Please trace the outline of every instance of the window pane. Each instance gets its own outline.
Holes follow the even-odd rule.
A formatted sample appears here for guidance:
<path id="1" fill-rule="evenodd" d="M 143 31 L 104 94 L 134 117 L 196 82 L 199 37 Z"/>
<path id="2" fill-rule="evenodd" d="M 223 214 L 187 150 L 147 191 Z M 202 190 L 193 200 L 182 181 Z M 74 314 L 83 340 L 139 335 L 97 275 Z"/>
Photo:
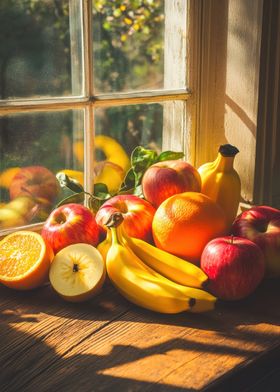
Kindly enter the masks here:
<path id="1" fill-rule="evenodd" d="M 184 104 L 179 105 L 177 102 L 168 102 L 160 104 L 144 104 L 104 108 L 97 108 L 95 111 L 95 126 L 96 130 L 95 143 L 95 161 L 106 162 L 105 166 L 98 162 L 94 169 L 97 175 L 96 182 L 102 182 L 107 185 L 111 193 L 117 191 L 130 164 L 130 155 L 134 148 L 140 145 L 146 148 L 156 150 L 159 154 L 162 149 L 164 134 L 176 133 L 180 139 L 181 128 L 173 128 L 173 125 L 178 125 L 177 118 L 184 118 Z M 164 129 L 168 126 L 168 132 Z M 179 151 L 183 150 L 181 145 Z"/>
<path id="2" fill-rule="evenodd" d="M 95 90 L 98 92 L 105 92 L 156 89 L 163 88 L 163 75 L 164 33 L 165 26 L 164 9 L 164 0 L 137 0 L 133 1 L 123 0 L 111 1 L 93 0 L 93 48 L 94 78 Z"/>
<path id="3" fill-rule="evenodd" d="M 80 2 L 75 0 L 43 0 L 39 1 L 1 0 L 0 5 L 0 99 L 19 98 L 29 98 L 41 96 L 82 95 L 82 72 L 81 25 Z"/>
<path id="4" fill-rule="evenodd" d="M 0 213 L 0 229 L 25 224 L 34 223 L 44 220 L 54 205 L 62 199 L 73 193 L 65 188 L 59 187 L 55 176 L 58 172 L 66 170 L 67 174 L 83 183 L 83 152 L 79 149 L 83 141 L 84 114 L 82 110 L 68 111 L 10 115 L 0 118 L 0 200 L 1 204 Z"/>

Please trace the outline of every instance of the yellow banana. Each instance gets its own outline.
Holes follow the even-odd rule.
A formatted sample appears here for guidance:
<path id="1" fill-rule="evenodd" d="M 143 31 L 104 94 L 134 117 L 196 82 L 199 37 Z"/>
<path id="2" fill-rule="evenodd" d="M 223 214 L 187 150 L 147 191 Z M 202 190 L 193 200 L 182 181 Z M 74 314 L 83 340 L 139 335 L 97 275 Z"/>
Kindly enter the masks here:
<path id="1" fill-rule="evenodd" d="M 111 232 L 110 229 L 107 229 L 107 232 L 106 237 L 103 241 L 98 244 L 97 248 L 98 250 L 101 254 L 104 261 L 105 263 L 108 251 L 111 246 L 112 240 Z"/>
<path id="2" fill-rule="evenodd" d="M 229 229 L 236 216 L 240 200 L 241 183 L 239 175 L 233 167 L 235 156 L 239 151 L 236 147 L 229 144 L 225 144 L 220 146 L 216 160 L 212 162 L 206 163 L 199 167 L 198 170 L 201 176 L 202 186 L 201 192 L 209 197 L 222 207 L 226 215 L 228 226 Z"/>
<path id="3" fill-rule="evenodd" d="M 119 240 L 116 228 L 111 228 L 112 232 L 112 244 L 107 254 L 106 263 L 107 272 L 109 277 L 112 282 L 125 298 L 137 305 L 161 313 L 177 313 L 189 310 L 195 301 L 190 297 L 177 290 L 172 283 L 159 278 L 150 272 L 148 267 L 126 246 Z"/>
<path id="4" fill-rule="evenodd" d="M 205 291 L 181 285 L 170 280 L 155 271 L 143 262 L 128 246 L 123 244 L 119 229 L 112 228 L 112 244 L 108 252 L 106 260 L 106 265 L 109 278 L 125 298 L 138 305 L 148 309 L 163 313 L 177 313 L 189 310 L 195 312 L 202 312 L 212 310 L 215 304 L 216 298 Z"/>
<path id="5" fill-rule="evenodd" d="M 207 312 L 213 310 L 215 306 L 217 299 L 216 297 L 209 293 L 203 290 L 191 287 L 183 286 L 181 286 L 181 292 L 186 295 L 191 296 L 195 301 L 194 305 L 191 307 L 190 312 L 195 313 Z"/>
<path id="6" fill-rule="evenodd" d="M 106 160 L 115 163 L 121 167 L 125 171 L 129 170 L 130 165 L 130 161 L 128 156 L 124 149 L 115 139 L 108 136 L 102 135 L 96 135 L 95 138 L 94 142 L 95 144 L 95 148 L 100 149 L 103 151 L 106 157 Z"/>
<path id="7" fill-rule="evenodd" d="M 134 238 L 130 238 L 123 233 L 124 238 L 128 245 L 139 258 L 150 267 L 167 278 L 179 284 L 199 288 L 204 287 L 209 278 L 200 268 L 193 264 L 178 257 L 164 251 L 140 239 Z"/>

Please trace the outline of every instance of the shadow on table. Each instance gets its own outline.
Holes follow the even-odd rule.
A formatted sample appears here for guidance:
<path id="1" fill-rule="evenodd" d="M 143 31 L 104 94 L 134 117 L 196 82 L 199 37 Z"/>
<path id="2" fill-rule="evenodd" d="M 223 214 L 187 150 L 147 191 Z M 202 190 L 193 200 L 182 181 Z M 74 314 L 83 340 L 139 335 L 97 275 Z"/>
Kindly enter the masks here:
<path id="1" fill-rule="evenodd" d="M 79 305 L 66 303 L 58 298 L 49 287 L 26 293 L 19 293 L 4 288 L 0 289 L 1 298 L 0 319 L 0 379 L 1 391 L 31 391 L 39 389 L 43 391 L 100 391 L 104 390 L 123 391 L 191 391 L 193 390 L 165 384 L 160 381 L 156 384 L 145 380 L 145 369 L 141 371 L 144 381 L 133 377 L 117 377 L 110 373 L 110 369 L 133 363 L 136 370 L 138 365 L 137 361 L 151 357 L 150 365 L 154 355 L 164 355 L 173 350 L 180 350 L 194 353 L 195 358 L 203 353 L 225 354 L 232 357 L 245 357 L 257 355 L 258 350 L 242 348 L 242 344 L 232 346 L 223 341 L 223 337 L 234 339 L 257 342 L 259 346 L 267 344 L 268 338 L 276 342 L 280 335 L 270 332 L 250 331 L 243 328 L 241 333 L 238 327 L 248 324 L 252 325 L 262 323 L 279 325 L 279 307 L 275 309 L 279 296 L 279 281 L 265 282 L 253 296 L 237 303 L 221 303 L 213 313 L 195 315 L 187 313 L 178 315 L 166 315 L 156 314 L 133 306 L 125 300 L 110 286 L 93 301 Z M 32 325 L 36 324 L 39 318 L 43 329 L 45 325 L 43 314 L 59 318 L 65 318 L 65 330 L 69 321 L 82 320 L 103 321 L 100 328 L 115 322 L 133 322 L 158 325 L 171 325 L 187 328 L 183 338 L 168 339 L 161 343 L 142 348 L 132 345 L 114 344 L 109 354 L 103 355 L 71 354 L 73 347 L 63 352 L 63 357 L 55 351 L 55 340 L 52 346 L 46 345 L 45 338 L 52 335 L 52 330 L 46 329 L 47 336 L 42 333 L 39 337 L 32 335 Z M 220 337 L 218 343 L 209 341 L 202 342 L 194 339 L 192 334 L 194 330 L 213 330 Z M 17 323 L 30 323 L 30 330 L 25 326 L 25 333 L 17 327 Z M 58 327 L 63 333 L 64 324 Z M 67 339 L 62 335 L 60 340 Z"/>
<path id="2" fill-rule="evenodd" d="M 8 298 L 11 303 L 9 311 L 10 322 L 13 318 L 22 317 L 27 317 L 26 314 L 29 313 L 30 321 L 35 320 L 38 314 L 45 314 L 60 317 L 71 320 L 79 319 L 80 320 L 104 321 L 109 322 L 117 318 L 122 321 L 134 321 L 145 323 L 184 326 L 189 328 L 204 329 L 216 331 L 223 333 L 223 331 L 233 331 L 237 326 L 246 324 L 253 325 L 261 323 L 280 325 L 280 309 L 278 300 L 280 296 L 280 280 L 277 279 L 273 280 L 267 280 L 249 297 L 240 301 L 226 302 L 218 301 L 215 311 L 201 314 L 192 314 L 188 312 L 174 315 L 162 314 L 143 309 L 132 304 L 127 301 L 107 282 L 101 293 L 91 301 L 77 304 L 66 302 L 62 299 L 48 286 L 33 291 L 25 292 L 17 292 L 0 286 L 0 298 Z M 0 318 L 7 318 L 7 314 L 1 314 L 1 307 L 0 309 Z"/>
<path id="3" fill-rule="evenodd" d="M 130 345 L 113 345 L 111 351 L 104 355 L 89 354 L 71 354 L 72 348 L 62 356 L 56 353 L 55 349 L 44 342 L 44 337 L 38 338 L 28 333 L 17 330 L 8 323 L 1 322 L 0 340 L 1 338 L 0 375 L 1 392 L 36 391 L 80 391 L 84 392 L 91 391 L 143 391 L 190 392 L 195 390 L 166 384 L 160 380 L 156 383 L 145 380 L 146 376 L 145 365 L 148 376 L 150 373 L 146 363 L 140 372 L 141 363 L 133 363 L 150 357 L 148 364 L 153 367 L 153 356 L 162 355 L 162 368 L 168 360 L 167 352 L 174 350 L 179 350 L 187 352 L 194 352 L 194 359 L 202 353 L 206 355 L 209 353 L 222 354 L 235 357 L 257 355 L 257 351 L 234 347 L 219 342 L 219 344 L 214 344 L 193 341 L 191 335 L 183 338 L 169 339 L 159 344 L 155 344 L 145 348 L 140 348 Z M 129 377 L 122 377 L 114 376 L 114 368 L 132 364 L 134 367 L 130 369 Z M 22 319 L 17 322 L 33 322 L 33 319 Z M 259 342 L 267 338 L 264 333 L 263 338 L 258 337 Z M 207 361 L 204 366 L 212 366 Z M 135 379 L 132 375 L 136 369 Z M 198 374 L 201 369 L 196 369 Z M 139 374 L 142 379 L 138 380 Z"/>

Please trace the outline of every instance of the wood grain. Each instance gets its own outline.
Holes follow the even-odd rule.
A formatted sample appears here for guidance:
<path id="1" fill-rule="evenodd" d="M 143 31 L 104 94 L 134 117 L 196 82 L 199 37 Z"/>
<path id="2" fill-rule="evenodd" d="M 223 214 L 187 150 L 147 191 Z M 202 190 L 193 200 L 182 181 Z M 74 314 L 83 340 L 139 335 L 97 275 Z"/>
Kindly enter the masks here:
<path id="1" fill-rule="evenodd" d="M 84 391 L 189 391 L 218 388 L 232 375 L 236 381 L 238 376 L 258 360 L 267 356 L 272 352 L 279 354 L 280 312 L 278 301 L 280 292 L 279 281 L 268 281 L 263 284 L 254 295 L 245 300 L 234 303 L 220 303 L 214 312 L 198 315 L 187 313 L 174 316 L 158 314 L 133 306 L 121 297 L 108 282 L 104 288 L 102 293 L 90 302 L 77 305 L 66 303 L 55 294 L 49 286 L 25 294 L 0 287 L 1 350 L 0 361 L 1 370 L 0 375 L 1 391 L 75 391 L 79 390 Z M 276 378 L 278 369 L 273 366 L 267 368 Z"/>

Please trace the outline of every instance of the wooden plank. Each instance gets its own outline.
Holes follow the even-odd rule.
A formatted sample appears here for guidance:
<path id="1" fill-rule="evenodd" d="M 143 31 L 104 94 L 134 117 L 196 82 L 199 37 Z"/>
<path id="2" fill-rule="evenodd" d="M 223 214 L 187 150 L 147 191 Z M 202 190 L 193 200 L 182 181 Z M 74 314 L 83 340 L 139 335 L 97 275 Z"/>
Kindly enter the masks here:
<path id="1" fill-rule="evenodd" d="M 173 316 L 156 314 L 136 307 L 132 307 L 109 286 L 94 302 L 77 306 L 58 300 L 48 288 L 38 291 L 38 296 L 34 297 L 30 293 L 20 297 L 18 293 L 11 295 L 15 308 L 15 313 L 1 322 L 5 350 L 1 349 L 1 371 L 0 378 L 2 391 L 32 391 L 40 388 L 40 391 L 59 390 L 87 391 L 118 390 L 144 391 L 149 390 L 198 390 L 235 369 L 253 361 L 260 354 L 279 347 L 280 319 L 280 310 L 277 303 L 280 291 L 277 281 L 266 282 L 252 297 L 238 303 L 221 303 L 214 312 L 208 314 L 194 315 L 187 313 Z M 20 310 L 21 319 L 35 315 L 37 319 L 30 322 L 17 320 L 17 314 Z M 11 305 L 11 300 L 6 298 L 6 304 Z M 3 316 L 3 305 L 0 312 Z"/>
<path id="2" fill-rule="evenodd" d="M 15 372 L 20 384 L 24 383 L 26 377 L 33 374 L 34 369 L 40 372 L 46 367 L 50 366 L 55 359 L 69 350 L 95 331 L 101 328 L 128 310 L 130 305 L 117 294 L 111 286 L 106 285 L 103 292 L 93 300 L 87 303 L 79 304 L 66 303 L 55 294 L 49 286 L 31 292 L 21 293 L 12 291 L 1 287 L 0 328 L 0 345 L 1 349 L 0 362 L 1 371 L 0 380 L 2 386 L 8 390 L 13 390 L 14 376 Z M 111 300 L 112 295 L 111 291 L 114 291 L 113 296 L 119 299 L 116 303 Z"/>

